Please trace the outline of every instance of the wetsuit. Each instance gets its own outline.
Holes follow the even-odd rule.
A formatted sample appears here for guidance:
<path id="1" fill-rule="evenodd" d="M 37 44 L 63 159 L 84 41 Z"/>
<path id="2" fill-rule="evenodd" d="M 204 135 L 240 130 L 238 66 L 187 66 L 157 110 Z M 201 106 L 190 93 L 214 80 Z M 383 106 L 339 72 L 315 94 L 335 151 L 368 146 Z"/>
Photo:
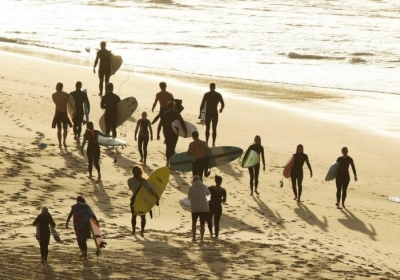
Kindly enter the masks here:
<path id="1" fill-rule="evenodd" d="M 156 99 L 153 105 L 153 109 L 157 103 L 158 101 L 160 104 L 160 109 L 159 113 L 154 119 L 152 122 L 152 124 L 156 123 L 159 118 L 168 110 L 167 105 L 169 101 L 173 101 L 174 99 L 173 95 L 170 93 L 166 91 L 160 91 L 160 92 L 156 94 Z"/>
<path id="2" fill-rule="evenodd" d="M 206 115 L 205 119 L 206 131 L 206 141 L 208 144 L 208 140 L 210 135 L 210 125 L 212 121 L 212 133 L 213 143 L 215 143 L 217 133 L 218 115 L 218 104 L 221 103 L 221 109 L 223 109 L 225 105 L 221 94 L 215 91 L 212 91 L 205 93 L 202 100 L 200 108 L 200 114 L 206 104 Z"/>
<path id="3" fill-rule="evenodd" d="M 138 141 L 138 146 L 140 155 L 143 160 L 146 161 L 147 155 L 147 148 L 149 141 L 150 137 L 149 132 L 150 121 L 147 119 L 139 119 L 138 122 L 139 128 L 140 126 Z"/>
<path id="4" fill-rule="evenodd" d="M 50 214 L 43 214 L 43 213 L 38 215 L 38 216 L 33 223 L 34 226 L 39 225 L 40 239 L 39 241 L 40 245 L 41 258 L 47 261 L 48 253 L 48 247 L 50 240 L 50 230 L 49 226 L 55 227 L 55 224 Z"/>
<path id="5" fill-rule="evenodd" d="M 89 163 L 88 166 L 89 175 L 91 176 L 92 174 L 92 167 L 94 163 L 94 165 L 99 175 L 101 173 L 100 170 L 99 160 L 100 158 L 100 147 L 98 143 L 98 136 L 100 135 L 104 137 L 109 137 L 108 135 L 100 133 L 102 132 L 95 130 L 93 135 L 90 130 L 86 130 L 84 136 L 84 137 L 81 148 L 82 150 L 85 145 L 86 141 L 88 141 L 88 146 L 86 151 Z"/>
<path id="6" fill-rule="evenodd" d="M 221 187 L 212 186 L 208 188 L 210 192 L 211 196 L 209 203 L 209 205 L 208 226 L 211 235 L 212 233 L 212 225 L 213 227 L 212 219 L 214 215 L 215 237 L 218 238 L 219 230 L 219 223 L 222 213 L 222 207 L 221 203 L 226 202 L 227 196 L 226 191 L 225 189 Z"/>
<path id="7" fill-rule="evenodd" d="M 302 192 L 303 171 L 303 167 L 304 163 L 306 163 L 311 173 L 312 169 L 307 155 L 303 153 L 295 153 L 297 154 L 293 154 L 294 159 L 294 163 L 290 173 L 291 177 L 293 193 L 297 199 L 300 199 Z M 296 179 L 297 181 L 298 190 L 297 192 L 296 183 Z"/>
<path id="8" fill-rule="evenodd" d="M 355 167 L 353 159 L 350 157 L 340 157 L 336 160 L 339 164 L 339 166 L 336 178 L 336 182 L 337 192 L 336 194 L 337 198 L 337 202 L 340 203 L 340 200 L 342 196 L 342 204 L 344 204 L 347 196 L 347 189 L 350 181 L 349 166 L 351 165 L 352 170 L 355 177 L 357 176 Z"/>
<path id="9" fill-rule="evenodd" d="M 249 168 L 248 168 L 250 176 L 250 184 L 251 192 L 253 192 L 253 183 L 254 181 L 255 190 L 257 191 L 258 184 L 258 180 L 260 168 L 260 162 L 257 163 L 257 164 Z M 257 144 L 253 144 L 249 146 L 248 150 L 252 150 L 258 153 L 258 154 L 261 158 L 263 163 L 264 168 L 265 167 L 265 163 L 264 150 L 263 146 Z"/>
<path id="10" fill-rule="evenodd" d="M 74 135 L 80 138 L 82 129 L 82 125 L 84 114 L 84 102 L 86 102 L 88 111 L 90 111 L 90 104 L 86 93 L 80 90 L 76 90 L 76 91 L 70 93 L 70 95 L 74 97 L 76 111 L 75 115 L 73 119 L 73 127 Z"/>
<path id="11" fill-rule="evenodd" d="M 175 152 L 175 148 L 178 140 L 178 136 L 173 130 L 171 125 L 173 121 L 178 120 L 181 122 L 182 127 L 186 133 L 187 131 L 186 125 L 184 122 L 181 115 L 176 111 L 174 110 L 169 110 L 162 115 L 161 118 L 160 122 L 158 126 L 157 135 L 159 136 L 161 128 L 162 126 L 166 144 L 166 157 L 168 161 Z"/>
<path id="12" fill-rule="evenodd" d="M 100 93 L 102 96 L 103 90 L 103 83 L 105 79 L 105 84 L 106 86 L 109 82 L 110 77 L 111 73 L 111 52 L 105 49 L 102 49 L 97 52 L 96 60 L 95 61 L 94 68 L 96 67 L 99 59 L 100 59 L 100 63 L 98 71 L 99 81 L 100 79 L 99 86 Z"/>
<path id="13" fill-rule="evenodd" d="M 105 118 L 106 134 L 109 134 L 111 130 L 113 138 L 116 138 L 117 132 L 116 133 L 117 117 L 117 105 L 120 100 L 121 100 L 119 96 L 113 93 L 108 93 L 102 97 L 101 104 L 101 108 L 106 110 L 105 111 Z"/>

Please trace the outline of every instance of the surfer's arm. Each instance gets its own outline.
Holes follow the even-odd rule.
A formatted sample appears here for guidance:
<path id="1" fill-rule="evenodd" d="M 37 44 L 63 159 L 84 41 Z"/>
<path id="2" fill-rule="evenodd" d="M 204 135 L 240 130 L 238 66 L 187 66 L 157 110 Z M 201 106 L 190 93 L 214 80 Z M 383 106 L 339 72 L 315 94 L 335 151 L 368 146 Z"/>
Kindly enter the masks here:
<path id="1" fill-rule="evenodd" d="M 187 128 L 185 123 L 181 115 L 178 113 L 178 117 L 183 129 L 187 135 Z"/>
<path id="2" fill-rule="evenodd" d="M 262 146 L 261 153 L 261 157 L 263 165 L 263 169 L 265 172 L 265 160 L 264 153 L 264 149 Z"/>
<path id="3" fill-rule="evenodd" d="M 101 104 L 100 105 L 101 109 L 106 109 L 106 103 L 104 99 L 105 95 L 101 100 Z"/>
<path id="4" fill-rule="evenodd" d="M 218 96 L 220 96 L 220 100 L 219 100 L 221 104 L 220 112 L 221 114 L 225 106 L 224 101 L 221 94 Z"/>
<path id="5" fill-rule="evenodd" d="M 99 225 L 99 222 L 97 218 L 93 212 L 92 215 L 92 216 L 98 225 Z"/>
<path id="6" fill-rule="evenodd" d="M 86 145 L 86 141 L 87 141 L 86 137 L 86 133 L 85 132 L 83 139 L 80 150 L 82 154 L 83 152 L 84 146 Z"/>
<path id="7" fill-rule="evenodd" d="M 157 103 L 159 100 L 157 94 L 156 97 L 152 107 L 152 111 L 153 113 L 155 108 L 157 104 Z"/>
<path id="8" fill-rule="evenodd" d="M 99 131 L 97 131 L 97 135 L 98 133 L 97 137 L 98 136 L 100 135 L 100 136 L 109 138 L 113 136 L 111 135 L 105 134 Z"/>
<path id="9" fill-rule="evenodd" d="M 137 124 L 135 129 L 134 138 L 135 136 L 135 140 L 137 140 L 137 133 L 139 129 L 140 121 L 139 119 L 137 122 Z"/>
<path id="10" fill-rule="evenodd" d="M 95 69 L 98 63 L 99 58 L 99 54 L 97 53 L 94 65 L 94 69 Z"/>
<path id="11" fill-rule="evenodd" d="M 52 227 L 56 227 L 56 225 L 52 217 L 50 217 L 50 226 Z"/>
<path id="12" fill-rule="evenodd" d="M 68 228 L 68 224 L 73 214 L 72 208 L 71 211 L 68 216 L 66 222 L 65 227 Z"/>
<path id="13" fill-rule="evenodd" d="M 85 94 L 85 101 L 87 105 L 88 114 L 90 111 L 90 104 L 87 94 Z"/>
<path id="14" fill-rule="evenodd" d="M 224 191 L 221 199 L 222 200 L 220 201 L 225 203 L 227 200 L 227 195 L 226 191 Z"/>
<path id="15" fill-rule="evenodd" d="M 193 154 L 192 149 L 191 145 L 192 147 L 192 143 L 190 143 L 188 149 L 187 154 L 189 155 Z"/>
<path id="16" fill-rule="evenodd" d="M 161 117 L 160 119 L 157 130 L 157 140 L 161 139 L 160 138 L 160 134 L 161 128 L 163 124 L 161 123 L 163 123 L 163 119 Z"/>
<path id="17" fill-rule="evenodd" d="M 355 167 L 354 162 L 355 161 L 351 160 L 351 166 L 354 176 L 356 182 L 357 180 L 357 175 Z"/>
<path id="18" fill-rule="evenodd" d="M 311 178 L 312 177 L 312 173 L 313 174 L 311 166 L 307 155 L 306 159 L 306 163 L 310 171 L 311 176 L 310 174 Z"/>
<path id="19" fill-rule="evenodd" d="M 153 140 L 153 132 L 150 120 L 148 126 L 150 132 L 151 140 Z"/>
<path id="20" fill-rule="evenodd" d="M 39 217 L 40 216 L 38 216 L 33 223 L 33 226 L 36 226 L 37 225 L 39 221 L 38 222 Z"/>

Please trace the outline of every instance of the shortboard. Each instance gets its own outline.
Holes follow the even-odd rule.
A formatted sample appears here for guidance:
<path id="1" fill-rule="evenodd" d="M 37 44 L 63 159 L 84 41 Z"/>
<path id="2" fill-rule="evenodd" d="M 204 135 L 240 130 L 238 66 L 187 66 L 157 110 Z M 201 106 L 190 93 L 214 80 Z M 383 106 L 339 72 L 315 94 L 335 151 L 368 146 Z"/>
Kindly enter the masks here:
<path id="1" fill-rule="evenodd" d="M 189 197 L 184 197 L 181 201 L 183 205 L 187 207 L 191 207 L 191 203 L 188 198 Z M 208 202 L 209 200 L 210 202 L 211 196 L 206 196 Z"/>
<path id="2" fill-rule="evenodd" d="M 72 95 L 68 94 L 67 106 L 67 110 L 70 117 L 72 120 L 74 117 L 76 112 L 75 101 Z"/>
<path id="3" fill-rule="evenodd" d="M 187 130 L 187 134 L 185 134 L 185 132 L 180 121 L 178 120 L 176 120 L 171 123 L 172 131 L 173 129 L 174 133 L 181 137 L 185 138 L 189 138 L 192 137 L 192 132 L 197 131 L 197 128 L 191 123 L 187 121 L 184 121 Z"/>
<path id="4" fill-rule="evenodd" d="M 336 179 L 337 173 L 338 172 L 339 164 L 338 162 L 334 162 L 330 167 L 325 178 L 325 181 L 330 181 Z"/>
<path id="5" fill-rule="evenodd" d="M 247 150 L 240 159 L 239 162 L 240 166 L 244 168 L 249 168 L 254 166 L 258 164 L 260 160 L 260 156 L 259 155 L 256 151 L 252 150 Z"/>
<path id="6" fill-rule="evenodd" d="M 294 164 L 294 157 L 293 154 L 285 166 L 283 172 L 283 176 L 286 178 L 290 178 L 291 176 L 290 174 L 293 166 Z"/>
<path id="7" fill-rule="evenodd" d="M 202 109 L 200 116 L 200 123 L 198 124 L 204 125 L 205 123 L 206 115 L 207 101 L 206 101 L 203 108 Z"/>
<path id="8" fill-rule="evenodd" d="M 104 137 L 100 135 L 98 137 L 98 144 L 102 146 L 111 147 L 120 146 L 124 146 L 128 143 L 126 141 L 116 138 L 108 137 Z"/>
<path id="9" fill-rule="evenodd" d="M 136 196 L 134 203 L 134 211 L 137 215 L 142 216 L 151 210 L 157 202 L 157 198 L 146 188 L 142 186 Z M 170 171 L 168 167 L 161 167 L 156 170 L 150 174 L 149 178 L 146 180 L 158 195 L 160 198 L 163 193 L 169 181 Z"/>
<path id="10" fill-rule="evenodd" d="M 229 163 L 238 158 L 243 154 L 243 150 L 239 147 L 227 146 L 216 147 L 208 148 L 206 153 L 206 157 L 208 160 L 208 168 L 219 166 Z M 173 155 L 170 159 L 170 168 L 174 170 L 183 172 L 192 171 L 192 168 L 194 160 L 192 156 L 187 154 L 187 152 L 182 152 L 184 153 L 180 153 Z"/>
<path id="11" fill-rule="evenodd" d="M 135 97 L 128 97 L 118 102 L 117 107 L 117 123 L 116 127 L 118 127 L 128 119 L 138 107 L 138 105 L 137 101 Z M 105 121 L 105 117 L 103 113 L 99 121 L 99 126 L 102 132 L 105 133 L 106 131 Z"/>
<path id="12" fill-rule="evenodd" d="M 61 242 L 61 241 L 60 237 L 58 233 L 54 227 L 50 226 L 50 229 L 54 239 L 57 242 Z M 39 224 L 37 224 L 36 227 L 36 238 L 39 242 L 40 240 L 40 231 Z"/>
<path id="13" fill-rule="evenodd" d="M 123 62 L 123 60 L 121 56 L 115 55 L 111 55 L 110 63 L 111 65 L 111 75 L 113 75 L 118 71 L 121 66 Z"/>
<path id="14" fill-rule="evenodd" d="M 388 199 L 390 201 L 400 203 L 400 197 L 393 197 L 389 196 Z"/>
<path id="15" fill-rule="evenodd" d="M 108 243 L 103 242 L 101 234 L 100 226 L 99 225 L 92 216 L 89 222 L 89 223 L 89 224 L 92 237 L 95 243 L 97 249 L 96 254 L 97 256 L 101 253 L 103 248 L 105 248 L 105 245 Z"/>
<path id="16" fill-rule="evenodd" d="M 89 116 L 88 103 L 87 105 L 86 101 L 83 102 L 84 110 L 85 119 L 84 123 L 90 122 L 89 121 Z M 86 93 L 86 97 L 87 95 L 87 89 L 85 89 L 82 91 Z"/>

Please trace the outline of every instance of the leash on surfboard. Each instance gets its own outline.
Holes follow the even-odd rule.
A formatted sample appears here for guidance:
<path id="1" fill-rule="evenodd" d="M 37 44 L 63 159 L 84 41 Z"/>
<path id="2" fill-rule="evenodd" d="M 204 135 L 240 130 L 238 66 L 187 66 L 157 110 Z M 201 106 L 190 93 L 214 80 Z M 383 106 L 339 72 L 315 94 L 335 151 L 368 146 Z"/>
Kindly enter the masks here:
<path id="1" fill-rule="evenodd" d="M 121 93 L 121 88 L 123 84 L 129 80 L 130 76 L 130 72 L 131 72 L 125 63 L 123 62 L 124 65 L 127 70 L 128 74 L 126 80 L 125 80 L 120 84 L 119 89 L 119 93 Z"/>

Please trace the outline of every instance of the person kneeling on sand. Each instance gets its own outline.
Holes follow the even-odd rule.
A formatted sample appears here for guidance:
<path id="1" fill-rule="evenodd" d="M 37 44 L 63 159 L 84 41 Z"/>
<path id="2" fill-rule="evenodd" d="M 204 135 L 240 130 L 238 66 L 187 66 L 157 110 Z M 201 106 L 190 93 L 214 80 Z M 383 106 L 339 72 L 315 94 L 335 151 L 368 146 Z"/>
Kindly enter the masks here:
<path id="1" fill-rule="evenodd" d="M 205 224 L 208 217 L 209 209 L 208 201 L 206 196 L 210 194 L 209 190 L 206 185 L 201 182 L 199 176 L 193 176 L 193 183 L 188 192 L 188 198 L 191 204 L 192 226 L 192 237 L 193 235 L 192 241 L 196 241 L 196 226 L 198 218 L 200 218 L 200 230 L 201 242 L 204 238 L 205 228 Z"/>

